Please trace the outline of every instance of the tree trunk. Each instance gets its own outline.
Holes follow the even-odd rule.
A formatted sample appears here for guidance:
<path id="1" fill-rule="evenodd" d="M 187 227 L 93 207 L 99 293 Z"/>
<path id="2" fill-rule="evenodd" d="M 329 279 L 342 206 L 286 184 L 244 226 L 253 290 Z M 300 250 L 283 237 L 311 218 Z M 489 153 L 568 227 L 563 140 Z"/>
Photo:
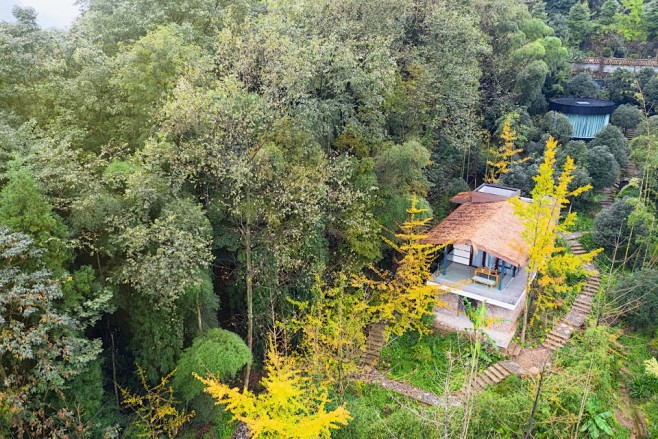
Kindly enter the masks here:
<path id="1" fill-rule="evenodd" d="M 120 405 L 119 391 L 118 387 L 116 371 L 115 345 L 114 340 L 114 336 L 112 331 L 110 328 L 111 350 L 112 373 L 113 377 L 113 384 L 117 405 Z"/>
<path id="2" fill-rule="evenodd" d="M 522 327 L 521 331 L 520 338 L 521 343 L 524 343 L 526 338 L 526 333 L 528 324 L 529 316 L 529 312 L 531 296 L 530 291 L 531 293 L 531 282 L 528 282 L 526 289 L 526 297 L 523 316 Z M 530 274 L 527 275 L 530 276 Z"/>
<path id="3" fill-rule="evenodd" d="M 196 302 L 197 320 L 198 325 L 198 329 L 200 333 L 203 333 L 203 328 L 201 311 L 200 307 L 199 298 L 197 294 Z"/>
<path id="4" fill-rule="evenodd" d="M 546 363 L 545 361 L 541 372 L 540 377 L 533 404 L 526 431 L 523 437 L 525 439 L 529 439 L 532 437 L 531 434 L 534 422 L 534 418 L 538 404 L 543 382 L 546 369 Z"/>
<path id="5" fill-rule="evenodd" d="M 251 232 L 250 228 L 251 224 L 250 218 L 251 212 L 250 200 L 251 200 L 250 190 L 248 187 L 246 198 L 247 209 L 246 210 L 246 221 L 244 233 L 245 239 L 246 278 L 247 308 L 247 318 L 248 322 L 247 335 L 247 345 L 253 353 L 253 273 L 251 247 Z M 244 386 L 245 391 L 248 388 L 251 366 L 248 362 L 245 369 Z"/>

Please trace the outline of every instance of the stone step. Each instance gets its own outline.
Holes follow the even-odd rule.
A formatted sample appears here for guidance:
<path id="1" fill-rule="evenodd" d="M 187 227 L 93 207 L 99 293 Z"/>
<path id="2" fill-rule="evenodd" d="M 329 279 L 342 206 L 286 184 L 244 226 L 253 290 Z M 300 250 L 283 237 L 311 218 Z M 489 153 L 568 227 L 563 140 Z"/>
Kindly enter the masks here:
<path id="1" fill-rule="evenodd" d="M 583 314 L 589 314 L 591 307 L 579 304 L 574 304 L 572 307 L 572 309 L 577 311 Z"/>
<path id="2" fill-rule="evenodd" d="M 553 342 L 555 341 L 550 340 L 546 340 L 541 346 L 551 351 L 553 351 L 562 347 L 563 345 Z"/>
<path id="3" fill-rule="evenodd" d="M 509 374 L 508 372 L 501 367 L 500 368 L 497 364 L 493 364 L 488 370 L 489 370 L 491 374 L 495 376 L 497 380 L 497 382 L 499 382 L 505 379 Z"/>
<path id="4" fill-rule="evenodd" d="M 547 334 L 546 339 L 549 340 L 549 339 L 554 340 L 557 342 L 565 342 L 569 340 L 569 336 L 568 336 L 557 331 L 554 330 Z"/>

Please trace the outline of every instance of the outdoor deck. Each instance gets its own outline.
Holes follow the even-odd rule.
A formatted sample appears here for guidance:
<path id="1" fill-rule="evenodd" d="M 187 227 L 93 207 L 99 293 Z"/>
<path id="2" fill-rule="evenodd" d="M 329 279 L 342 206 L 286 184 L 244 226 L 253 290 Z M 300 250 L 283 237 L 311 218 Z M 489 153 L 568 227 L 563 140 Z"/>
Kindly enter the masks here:
<path id="1" fill-rule="evenodd" d="M 448 286 L 455 294 L 481 301 L 507 309 L 515 309 L 523 296 L 525 291 L 528 274 L 525 270 L 518 271 L 515 277 L 511 277 L 511 273 L 505 276 L 501 281 L 502 285 L 501 289 L 476 283 L 471 280 L 474 275 L 475 267 L 468 266 L 461 264 L 452 262 L 448 262 L 445 276 L 440 269 L 434 273 L 433 280 L 435 284 Z"/>

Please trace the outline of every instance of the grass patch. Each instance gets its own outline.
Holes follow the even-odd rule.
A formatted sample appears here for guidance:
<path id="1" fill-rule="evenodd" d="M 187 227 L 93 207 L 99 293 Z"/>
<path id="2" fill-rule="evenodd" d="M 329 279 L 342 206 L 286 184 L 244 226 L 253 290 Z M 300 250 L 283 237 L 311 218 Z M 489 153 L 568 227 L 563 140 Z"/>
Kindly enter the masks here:
<path id="1" fill-rule="evenodd" d="M 419 338 L 417 334 L 409 332 L 394 340 L 382 350 L 382 359 L 388 368 L 390 378 L 408 383 L 437 394 L 443 394 L 445 389 L 445 381 L 448 376 L 448 370 L 453 369 L 449 376 L 450 390 L 458 390 L 464 383 L 465 377 L 463 365 L 469 351 L 467 340 L 455 333 L 444 335 L 432 333 Z"/>
<path id="2" fill-rule="evenodd" d="M 357 438 L 362 439 L 415 438 L 419 437 L 430 438 L 438 437 L 435 427 L 418 417 L 414 412 L 420 409 L 418 402 L 387 390 L 375 385 L 364 385 L 345 395 L 345 401 L 353 419 L 344 427 L 332 433 L 332 437 L 338 439 Z"/>
<path id="3" fill-rule="evenodd" d="M 440 395 L 445 393 L 447 379 L 450 391 L 458 390 L 464 385 L 466 377 L 465 371 L 470 355 L 469 342 L 467 337 L 462 334 L 453 333 L 447 334 L 432 333 L 421 337 L 414 333 L 410 332 L 394 340 L 382 350 L 382 359 L 388 369 L 388 376 L 392 379 L 405 382 Z M 483 350 L 480 359 L 480 369 L 485 368 L 502 358 L 496 347 L 486 346 Z"/>
<path id="4" fill-rule="evenodd" d="M 594 217 L 591 216 L 585 213 L 578 212 L 576 216 L 575 222 L 571 228 L 575 232 L 591 232 L 593 225 L 594 221 Z"/>

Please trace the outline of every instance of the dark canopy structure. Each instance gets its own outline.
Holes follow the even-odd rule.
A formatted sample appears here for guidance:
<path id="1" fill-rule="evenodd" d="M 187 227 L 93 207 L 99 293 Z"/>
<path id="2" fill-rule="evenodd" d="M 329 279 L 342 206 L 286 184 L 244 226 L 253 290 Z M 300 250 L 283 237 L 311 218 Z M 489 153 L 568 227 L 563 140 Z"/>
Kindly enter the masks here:
<path id="1" fill-rule="evenodd" d="M 591 139 L 609 123 L 610 117 L 615 108 L 615 103 L 611 101 L 602 100 L 590 98 L 571 98 L 564 97 L 560 98 L 554 98 L 549 100 L 549 110 L 555 111 L 564 114 L 570 121 L 573 127 L 573 131 L 572 138 L 588 140 Z"/>

